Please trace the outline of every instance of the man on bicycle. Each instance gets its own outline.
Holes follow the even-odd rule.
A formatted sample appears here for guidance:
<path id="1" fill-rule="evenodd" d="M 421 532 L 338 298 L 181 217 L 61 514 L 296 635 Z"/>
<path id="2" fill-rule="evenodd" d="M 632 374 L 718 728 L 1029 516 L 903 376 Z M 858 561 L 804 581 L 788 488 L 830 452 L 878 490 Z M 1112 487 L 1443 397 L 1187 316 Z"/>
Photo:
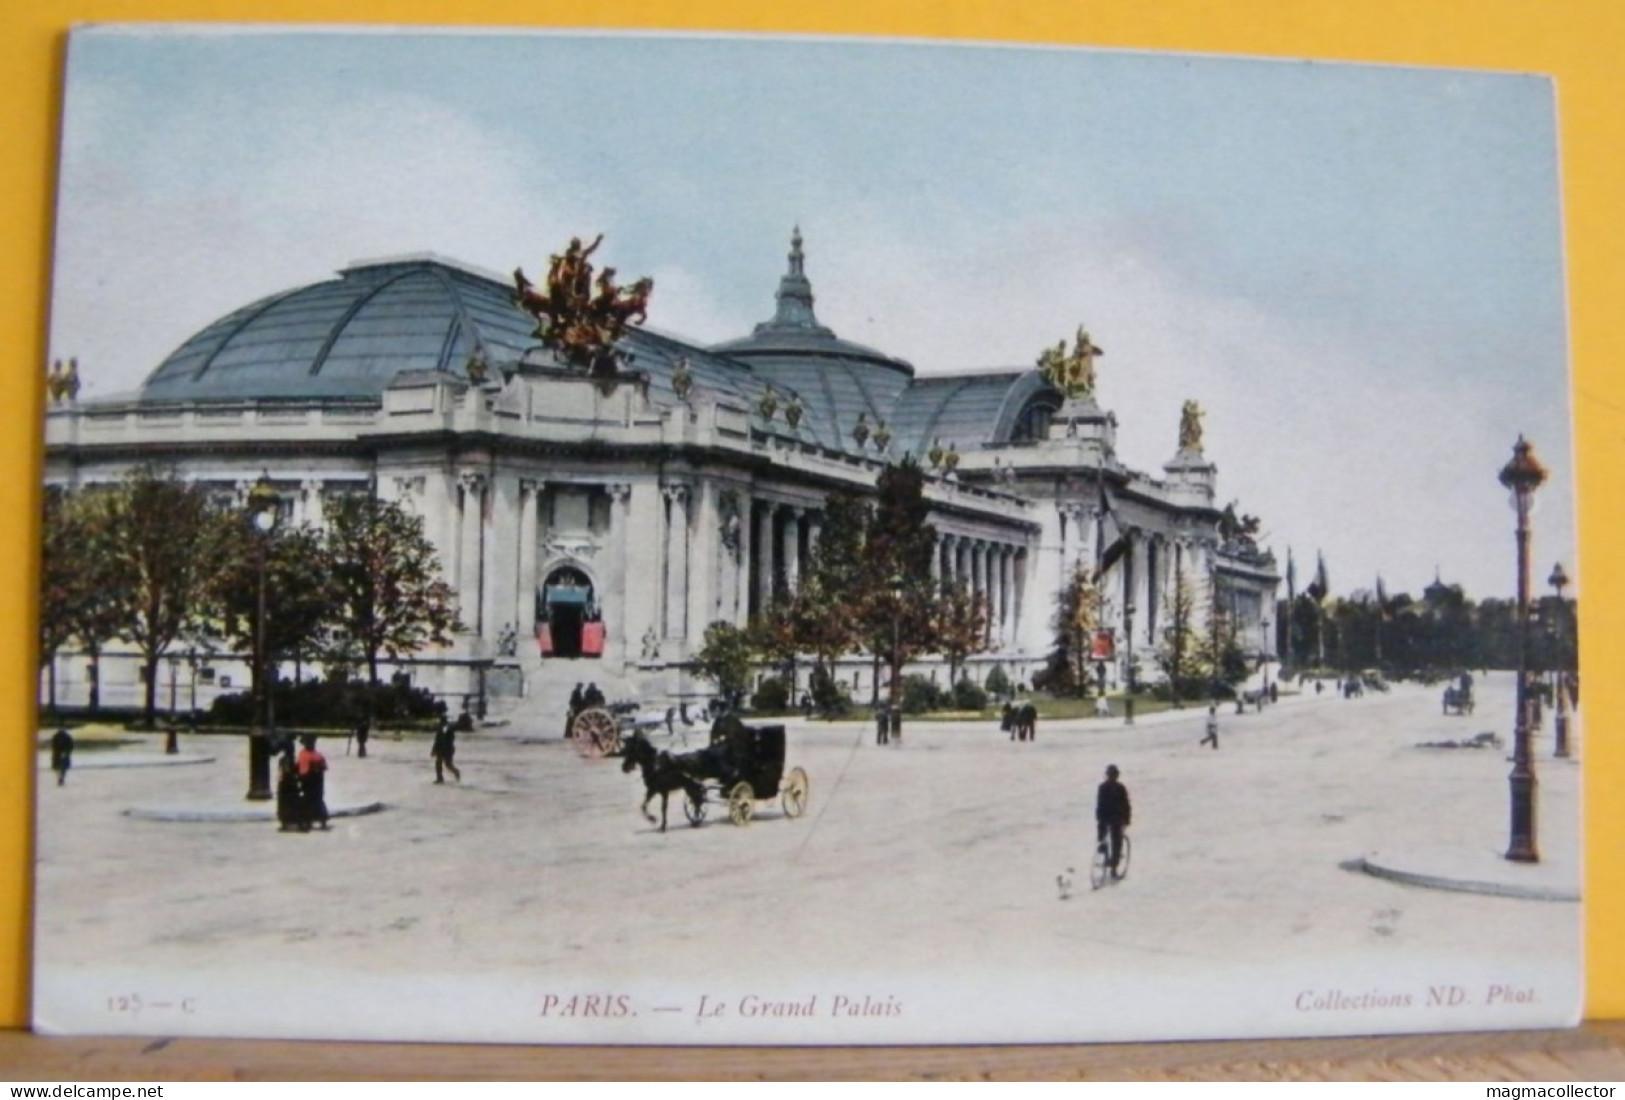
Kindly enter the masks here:
<path id="1" fill-rule="evenodd" d="M 1110 838 L 1109 863 L 1113 873 L 1117 871 L 1121 855 L 1123 831 L 1131 822 L 1131 808 L 1129 796 L 1125 786 L 1119 781 L 1119 770 L 1115 764 L 1106 767 L 1106 779 L 1098 787 L 1096 808 L 1097 842 L 1103 849 Z"/>

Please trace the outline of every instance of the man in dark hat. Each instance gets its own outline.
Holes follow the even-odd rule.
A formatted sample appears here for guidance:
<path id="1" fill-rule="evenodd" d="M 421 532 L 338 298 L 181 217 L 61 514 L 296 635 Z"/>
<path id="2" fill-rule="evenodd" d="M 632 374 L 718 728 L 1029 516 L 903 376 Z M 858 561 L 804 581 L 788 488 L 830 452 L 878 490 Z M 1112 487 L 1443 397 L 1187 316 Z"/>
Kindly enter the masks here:
<path id="1" fill-rule="evenodd" d="M 460 782 L 460 771 L 454 763 L 455 749 L 455 731 L 450 722 L 442 718 L 439 728 L 432 745 L 431 754 L 435 764 L 436 784 L 442 784 L 444 771 L 449 770 L 457 781 Z"/>
<path id="2" fill-rule="evenodd" d="M 1120 771 L 1113 763 L 1106 768 L 1105 779 L 1098 787 L 1096 811 L 1097 833 L 1097 843 L 1103 846 L 1110 840 L 1109 863 L 1113 873 L 1117 870 L 1121 856 L 1123 831 L 1131 823 L 1131 806 L 1128 792 L 1119 779 Z"/>

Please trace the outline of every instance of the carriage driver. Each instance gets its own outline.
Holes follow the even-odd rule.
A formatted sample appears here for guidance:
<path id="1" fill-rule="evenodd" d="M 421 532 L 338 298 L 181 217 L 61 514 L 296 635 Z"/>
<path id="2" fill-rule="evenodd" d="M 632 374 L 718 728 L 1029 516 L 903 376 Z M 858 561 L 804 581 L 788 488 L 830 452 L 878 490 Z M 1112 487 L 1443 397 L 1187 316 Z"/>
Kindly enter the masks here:
<path id="1" fill-rule="evenodd" d="M 1117 869 L 1121 855 L 1123 831 L 1131 823 L 1131 808 L 1129 796 L 1125 786 L 1119 781 L 1120 771 L 1113 763 L 1106 768 L 1104 781 L 1098 787 L 1096 808 L 1097 844 L 1104 846 L 1109 835 L 1110 839 L 1109 864 L 1114 873 Z"/>

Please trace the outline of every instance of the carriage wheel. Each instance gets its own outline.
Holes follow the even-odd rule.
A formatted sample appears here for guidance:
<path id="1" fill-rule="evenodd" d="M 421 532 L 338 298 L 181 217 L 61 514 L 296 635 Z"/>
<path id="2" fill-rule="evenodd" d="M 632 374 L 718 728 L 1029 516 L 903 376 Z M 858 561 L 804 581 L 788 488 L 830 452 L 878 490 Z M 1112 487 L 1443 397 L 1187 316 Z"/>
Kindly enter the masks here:
<path id="1" fill-rule="evenodd" d="M 800 767 L 796 767 L 791 770 L 781 793 L 781 802 L 785 815 L 792 819 L 801 816 L 805 811 L 809 793 L 809 780 L 806 772 Z"/>
<path id="2" fill-rule="evenodd" d="M 691 826 L 697 827 L 701 825 L 705 819 L 707 808 L 707 804 L 703 792 L 698 800 L 688 797 L 683 799 L 684 812 Z"/>
<path id="3" fill-rule="evenodd" d="M 737 826 L 747 825 L 752 817 L 754 793 L 748 782 L 740 782 L 731 789 L 728 796 L 728 807 L 730 821 Z"/>
<path id="4" fill-rule="evenodd" d="M 615 719 L 606 709 L 594 707 L 583 711 L 577 715 L 572 728 L 577 751 L 584 758 L 590 759 L 604 755 L 609 744 L 618 744 L 618 732 Z"/>

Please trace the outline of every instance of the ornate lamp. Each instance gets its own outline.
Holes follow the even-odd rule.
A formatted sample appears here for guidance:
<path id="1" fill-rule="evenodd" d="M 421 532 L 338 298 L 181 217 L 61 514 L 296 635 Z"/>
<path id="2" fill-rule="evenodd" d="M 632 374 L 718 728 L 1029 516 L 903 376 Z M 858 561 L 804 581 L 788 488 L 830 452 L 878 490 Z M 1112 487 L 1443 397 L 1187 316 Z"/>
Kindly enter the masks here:
<path id="1" fill-rule="evenodd" d="M 1555 742 L 1554 757 L 1567 759 L 1570 755 L 1568 740 L 1569 728 L 1567 670 L 1557 658 L 1563 654 L 1563 632 L 1567 616 L 1563 600 L 1563 589 L 1571 582 L 1560 562 L 1555 565 L 1548 579 L 1556 594 L 1557 600 L 1553 625 L 1556 635 L 1554 648 Z"/>
<path id="2" fill-rule="evenodd" d="M 267 471 L 248 492 L 246 507 L 248 519 L 256 530 L 257 610 L 254 652 L 254 680 L 256 687 L 255 725 L 250 732 L 249 755 L 249 787 L 246 797 L 250 800 L 263 801 L 272 798 L 270 775 L 270 735 L 274 722 L 270 686 L 267 681 L 266 638 L 266 604 L 267 545 L 279 519 L 279 499 Z"/>
<path id="3" fill-rule="evenodd" d="M 1512 862 L 1539 862 L 1536 844 L 1535 802 L 1536 779 L 1530 749 L 1530 695 L 1527 684 L 1530 610 L 1530 537 L 1529 518 L 1535 492 L 1546 479 L 1547 472 L 1534 455 L 1531 445 L 1520 435 L 1513 449 L 1513 457 L 1499 473 L 1499 482 L 1511 492 L 1511 504 L 1516 516 L 1518 639 L 1518 668 L 1515 686 L 1515 716 L 1513 766 L 1509 779 L 1511 806 L 1511 838 L 1506 858 Z"/>

